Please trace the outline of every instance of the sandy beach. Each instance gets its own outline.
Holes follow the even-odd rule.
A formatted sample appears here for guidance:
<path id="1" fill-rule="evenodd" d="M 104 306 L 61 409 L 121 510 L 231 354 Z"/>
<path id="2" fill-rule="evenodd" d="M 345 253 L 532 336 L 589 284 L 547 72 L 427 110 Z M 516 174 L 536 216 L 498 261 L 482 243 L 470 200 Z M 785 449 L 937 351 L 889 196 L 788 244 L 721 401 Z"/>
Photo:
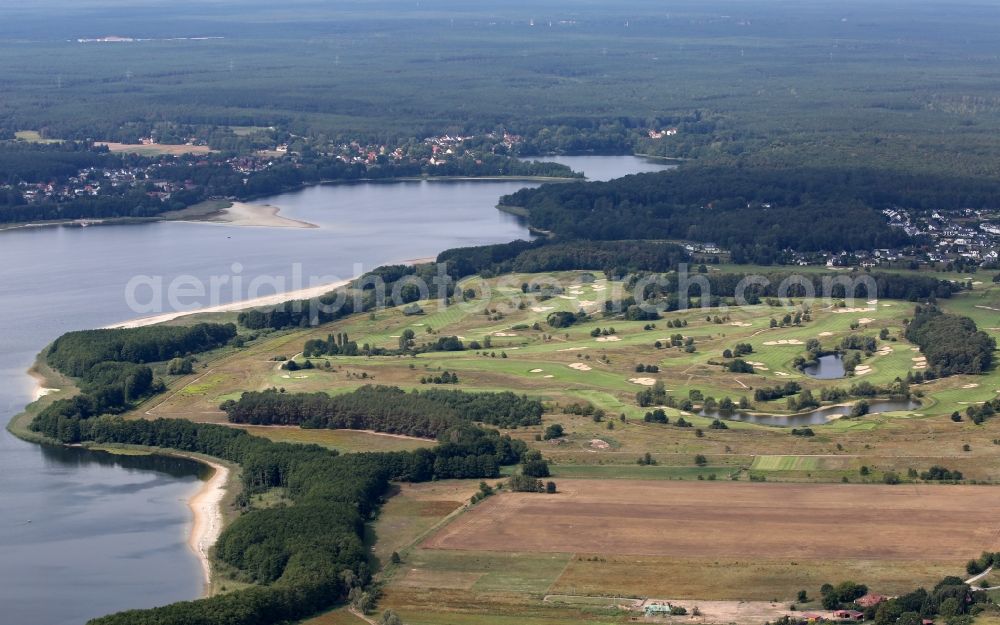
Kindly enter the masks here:
<path id="1" fill-rule="evenodd" d="M 263 227 L 308 228 L 318 228 L 314 224 L 281 216 L 279 207 L 271 205 L 234 202 L 228 207 L 207 217 L 204 221 L 236 226 Z"/>
<path id="2" fill-rule="evenodd" d="M 280 207 L 267 204 L 257 204 L 235 201 L 223 203 L 204 203 L 182 210 L 165 214 L 164 218 L 170 221 L 201 223 L 212 223 L 221 225 L 247 227 L 300 228 L 319 228 L 315 224 L 289 218 L 280 215 Z"/>
<path id="3" fill-rule="evenodd" d="M 173 312 L 130 320 L 122 323 L 107 326 L 103 329 L 144 327 L 177 319 L 189 315 L 207 313 L 232 312 L 258 307 L 275 306 L 287 301 L 317 298 L 336 289 L 349 284 L 353 279 L 339 281 L 302 289 L 214 306 L 206 307 L 189 311 Z"/>
<path id="4" fill-rule="evenodd" d="M 34 383 L 31 395 L 31 401 L 34 402 L 52 393 L 57 392 L 61 389 L 44 387 L 46 381 L 43 376 L 36 371 L 33 367 L 28 373 Z"/>
<path id="5" fill-rule="evenodd" d="M 223 527 L 221 504 L 226 492 L 225 487 L 230 471 L 222 465 L 198 458 L 198 460 L 212 467 L 214 472 L 210 479 L 205 482 L 199 491 L 188 503 L 193 515 L 193 524 L 188 544 L 200 559 L 204 573 L 207 591 L 211 583 L 211 569 L 209 557 L 209 551 L 221 534 Z"/>
<path id="6" fill-rule="evenodd" d="M 268 295 L 226 304 L 201 308 L 189 311 L 173 312 L 139 318 L 124 322 L 103 327 L 103 329 L 126 328 L 138 328 L 174 320 L 189 315 L 207 313 L 234 312 L 254 308 L 278 305 L 288 301 L 305 300 L 319 297 L 351 283 L 355 278 L 327 283 L 320 285 L 272 295 Z M 435 262 L 435 257 L 402 260 L 399 264 L 411 265 Z"/>

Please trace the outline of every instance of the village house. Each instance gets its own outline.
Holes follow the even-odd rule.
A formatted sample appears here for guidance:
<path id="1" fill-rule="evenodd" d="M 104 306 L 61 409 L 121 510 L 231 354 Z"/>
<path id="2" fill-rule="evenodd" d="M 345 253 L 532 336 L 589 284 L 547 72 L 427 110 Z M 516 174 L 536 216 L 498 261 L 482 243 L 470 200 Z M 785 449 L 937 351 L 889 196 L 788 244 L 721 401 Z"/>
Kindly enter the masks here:
<path id="1" fill-rule="evenodd" d="M 864 620 L 864 613 L 856 610 L 836 610 L 833 614 L 836 619 L 847 620 L 860 622 Z"/>

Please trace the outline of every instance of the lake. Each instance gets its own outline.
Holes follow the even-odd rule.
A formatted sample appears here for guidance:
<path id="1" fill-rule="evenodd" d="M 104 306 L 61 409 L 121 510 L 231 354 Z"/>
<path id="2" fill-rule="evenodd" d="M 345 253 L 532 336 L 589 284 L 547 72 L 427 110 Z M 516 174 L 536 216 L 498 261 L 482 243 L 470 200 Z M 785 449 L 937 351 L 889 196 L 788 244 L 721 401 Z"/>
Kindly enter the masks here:
<path id="1" fill-rule="evenodd" d="M 759 414 L 738 411 L 728 414 L 724 414 L 718 410 L 702 410 L 697 414 L 708 417 L 752 423 L 760 425 L 787 427 L 799 427 L 825 424 L 835 419 L 849 415 L 852 409 L 852 405 L 835 405 L 821 408 L 807 412 L 785 415 Z M 915 410 L 921 407 L 920 401 L 908 400 L 869 399 L 869 414 L 877 414 L 885 412 L 906 411 Z"/>
<path id="2" fill-rule="evenodd" d="M 843 357 L 839 354 L 831 354 L 822 356 L 817 359 L 817 364 L 803 368 L 802 372 L 815 379 L 824 380 L 841 379 L 846 377 L 846 371 L 843 362 Z"/>
<path id="3" fill-rule="evenodd" d="M 258 200 L 281 207 L 283 215 L 320 225 L 315 229 L 242 228 L 200 223 L 157 223 L 123 226 L 34 228 L 0 232 L 0 376 L 0 418 L 5 423 L 29 402 L 34 385 L 25 372 L 45 345 L 66 331 L 100 327 L 140 316 L 125 300 L 126 286 L 137 274 L 160 278 L 165 285 L 185 274 L 203 280 L 237 274 L 245 278 L 245 290 L 220 292 L 221 303 L 304 287 L 350 277 L 381 264 L 432 256 L 449 247 L 505 242 L 530 236 L 523 222 L 494 208 L 500 196 L 530 185 L 520 181 L 417 181 L 413 182 L 324 185 Z M 5 621 L 22 625 L 75 625 L 95 616 L 130 608 L 146 607 L 199 597 L 203 586 L 200 564 L 186 544 L 192 518 L 185 502 L 198 490 L 199 467 L 185 461 L 113 456 L 82 450 L 64 450 L 24 443 L 3 430 L 0 434 L 0 599 Z M 637 157 L 562 157 L 557 160 L 596 179 L 669 167 Z M 252 292 L 250 284 L 256 277 L 267 277 L 259 291 Z"/>

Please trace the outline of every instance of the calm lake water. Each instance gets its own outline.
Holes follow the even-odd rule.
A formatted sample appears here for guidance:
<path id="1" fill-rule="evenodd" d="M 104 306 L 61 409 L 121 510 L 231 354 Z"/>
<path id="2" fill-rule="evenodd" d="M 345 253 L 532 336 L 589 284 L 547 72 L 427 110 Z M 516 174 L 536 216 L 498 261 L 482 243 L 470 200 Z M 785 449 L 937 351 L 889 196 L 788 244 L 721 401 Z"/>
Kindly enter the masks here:
<path id="1" fill-rule="evenodd" d="M 703 416 L 728 420 L 732 420 L 770 426 L 798 427 L 824 424 L 830 421 L 851 414 L 852 405 L 844 406 L 830 406 L 803 413 L 788 415 L 774 415 L 746 413 L 737 411 L 729 414 L 724 414 L 717 410 L 702 410 L 698 414 Z M 891 400 L 869 399 L 869 414 L 875 414 L 887 412 L 915 410 L 922 406 L 919 402 L 911 400 Z"/>
<path id="2" fill-rule="evenodd" d="M 846 377 L 846 371 L 844 367 L 842 356 L 838 354 L 832 354 L 819 357 L 816 365 L 802 369 L 803 373 L 813 378 L 822 380 L 841 379 Z"/>
<path id="3" fill-rule="evenodd" d="M 526 227 L 515 218 L 494 209 L 500 196 L 528 185 L 522 182 L 464 181 L 326 185 L 260 200 L 281 207 L 285 215 L 320 225 L 317 229 L 240 228 L 209 224 L 161 223 L 127 226 L 27 229 L 0 233 L 0 376 L 0 419 L 5 423 L 30 401 L 33 384 L 25 373 L 42 347 L 66 331 L 101 327 L 149 313 L 132 311 L 125 299 L 126 286 L 137 274 L 161 279 L 165 289 L 176 277 L 187 275 L 206 281 L 215 276 L 242 276 L 245 288 L 236 293 L 222 288 L 218 304 L 308 286 L 311 275 L 319 284 L 349 277 L 380 264 L 432 256 L 449 247 L 504 242 L 529 236 Z M 191 517 L 185 502 L 198 490 L 198 465 L 181 460 L 111 456 L 77 449 L 58 449 L 24 443 L 2 429 L 0 441 L 0 622 L 22 625 L 69 625 L 122 609 L 153 606 L 198 597 L 204 584 L 199 563 L 187 546 Z M 663 164 L 632 157 L 563 157 L 558 160 L 596 179 L 665 168 Z M 253 278 L 270 277 L 257 292 L 249 291 Z"/>

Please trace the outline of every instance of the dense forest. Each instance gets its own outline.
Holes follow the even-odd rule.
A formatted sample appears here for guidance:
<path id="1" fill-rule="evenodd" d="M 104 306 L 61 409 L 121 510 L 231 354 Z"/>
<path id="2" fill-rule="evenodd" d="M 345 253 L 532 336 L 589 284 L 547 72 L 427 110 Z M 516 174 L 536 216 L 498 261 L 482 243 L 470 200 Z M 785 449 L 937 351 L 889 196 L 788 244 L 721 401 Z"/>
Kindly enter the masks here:
<path id="1" fill-rule="evenodd" d="M 65 334 L 53 342 L 45 354 L 47 363 L 68 376 L 78 377 L 88 373 L 95 364 L 106 361 L 137 363 L 159 362 L 224 346 L 236 336 L 236 327 L 231 324 L 200 323 L 192 326 L 171 326 L 157 325 L 140 328 L 91 330 L 72 332 Z"/>
<path id="2" fill-rule="evenodd" d="M 240 128 L 278 129 L 302 137 L 379 140 L 504 129 L 524 136 L 525 153 L 640 152 L 718 162 L 782 165 L 853 162 L 896 170 L 991 175 L 997 151 L 997 86 L 990 78 L 998 48 L 988 5 L 967 3 L 925 4 L 902 19 L 892 3 L 855 3 L 847 20 L 840 5 L 786 5 L 680 1 L 667 13 L 657 1 L 540 5 L 520 0 L 492 6 L 440 0 L 379 6 L 360 0 L 348 0 L 326 8 L 310 0 L 291 0 L 283 6 L 288 19 L 273 20 L 273 7 L 262 1 L 219 0 L 210 12 L 191 0 L 154 4 L 122 0 L 113 11 L 92 11 L 89 4 L 50 0 L 44 3 L 16 3 L 0 8 L 0 34 L 8 62 L 0 72 L 6 96 L 0 106 L 0 136 L 33 128 L 52 138 L 132 141 L 153 133 L 172 141 L 196 134 L 221 148 L 255 145 Z M 77 43 L 76 38 L 116 32 L 147 40 L 112 45 Z M 647 131 L 676 127 L 677 134 L 654 139 Z M 157 40 L 208 34 L 219 39 L 176 41 Z"/>
<path id="3" fill-rule="evenodd" d="M 298 425 L 309 428 L 359 429 L 436 439 L 448 429 L 470 422 L 479 422 L 506 428 L 540 424 L 543 411 L 542 403 L 510 392 L 494 393 L 472 393 L 450 390 L 413 391 L 408 393 L 396 387 L 364 386 L 348 394 L 331 396 L 324 393 L 288 394 L 274 390 L 244 393 L 238 401 L 229 400 L 221 406 L 231 422 L 261 425 Z"/>
<path id="4" fill-rule="evenodd" d="M 83 144 L 74 142 L 68 142 L 53 144 L 41 144 L 10 141 L 1 143 L 4 149 L 0 149 L 0 185 L 24 182 L 45 182 L 76 175 L 81 170 L 89 168 L 105 168 L 121 166 L 127 162 L 125 157 L 112 155 L 107 152 L 90 149 Z"/>
<path id="5" fill-rule="evenodd" d="M 155 379 L 149 364 L 192 355 L 226 345 L 236 337 L 236 328 L 231 324 L 201 324 L 190 326 L 154 326 L 139 328 L 82 331 L 67 333 L 55 341 L 45 353 L 47 363 L 55 369 L 77 379 L 81 392 L 73 397 L 58 400 L 45 407 L 31 423 L 31 429 L 63 443 L 76 443 L 87 439 L 91 420 L 102 415 L 122 413 L 142 400 L 165 390 L 164 381 Z"/>
<path id="6" fill-rule="evenodd" d="M 993 353 L 996 349 L 996 341 L 987 333 L 979 330 L 973 320 L 967 317 L 943 313 L 934 306 L 918 306 L 913 317 L 906 328 L 906 339 L 919 346 L 921 351 L 927 358 L 929 369 L 938 377 L 960 374 L 979 374 L 987 371 L 993 366 Z"/>
<path id="7" fill-rule="evenodd" d="M 644 241 L 553 241 L 549 239 L 538 239 L 530 242 L 516 241 L 510 243 L 450 249 L 438 254 L 437 263 L 446 263 L 447 274 L 455 280 L 478 274 L 487 277 L 513 272 L 534 273 L 582 269 L 601 271 L 611 276 L 621 276 L 634 271 L 668 272 L 689 258 L 684 249 L 674 244 Z"/>
<path id="8" fill-rule="evenodd" d="M 364 523 L 375 512 L 390 480 L 419 481 L 450 477 L 497 477 L 497 465 L 517 463 L 526 452 L 525 444 L 470 425 L 448 434 L 448 442 L 433 449 L 408 452 L 351 454 L 344 457 L 318 446 L 277 443 L 247 435 L 245 431 L 222 426 L 161 419 L 150 421 L 104 417 L 88 422 L 83 439 L 99 444 L 115 443 L 144 445 L 206 454 L 242 465 L 242 500 L 245 504 L 251 495 L 277 487 L 284 488 L 294 505 L 246 511 L 224 530 L 216 546 L 216 557 L 236 569 L 245 581 L 260 585 L 198 601 L 183 602 L 148 610 L 134 610 L 93 620 L 92 625 L 188 625 L 193 624 L 264 625 L 302 618 L 364 592 L 371 576 L 364 540 Z"/>
<path id="9" fill-rule="evenodd" d="M 587 182 L 525 189 L 503 198 L 500 203 L 528 211 L 530 225 L 568 239 L 677 239 L 716 243 L 732 251 L 733 262 L 770 264 L 780 257 L 783 250 L 836 252 L 903 247 L 913 242 L 901 229 L 890 227 L 880 210 L 893 207 L 928 210 L 992 207 L 999 187 L 992 181 L 950 179 L 845 168 L 730 168 L 687 166 L 680 170 L 634 175 L 607 182 Z"/>

